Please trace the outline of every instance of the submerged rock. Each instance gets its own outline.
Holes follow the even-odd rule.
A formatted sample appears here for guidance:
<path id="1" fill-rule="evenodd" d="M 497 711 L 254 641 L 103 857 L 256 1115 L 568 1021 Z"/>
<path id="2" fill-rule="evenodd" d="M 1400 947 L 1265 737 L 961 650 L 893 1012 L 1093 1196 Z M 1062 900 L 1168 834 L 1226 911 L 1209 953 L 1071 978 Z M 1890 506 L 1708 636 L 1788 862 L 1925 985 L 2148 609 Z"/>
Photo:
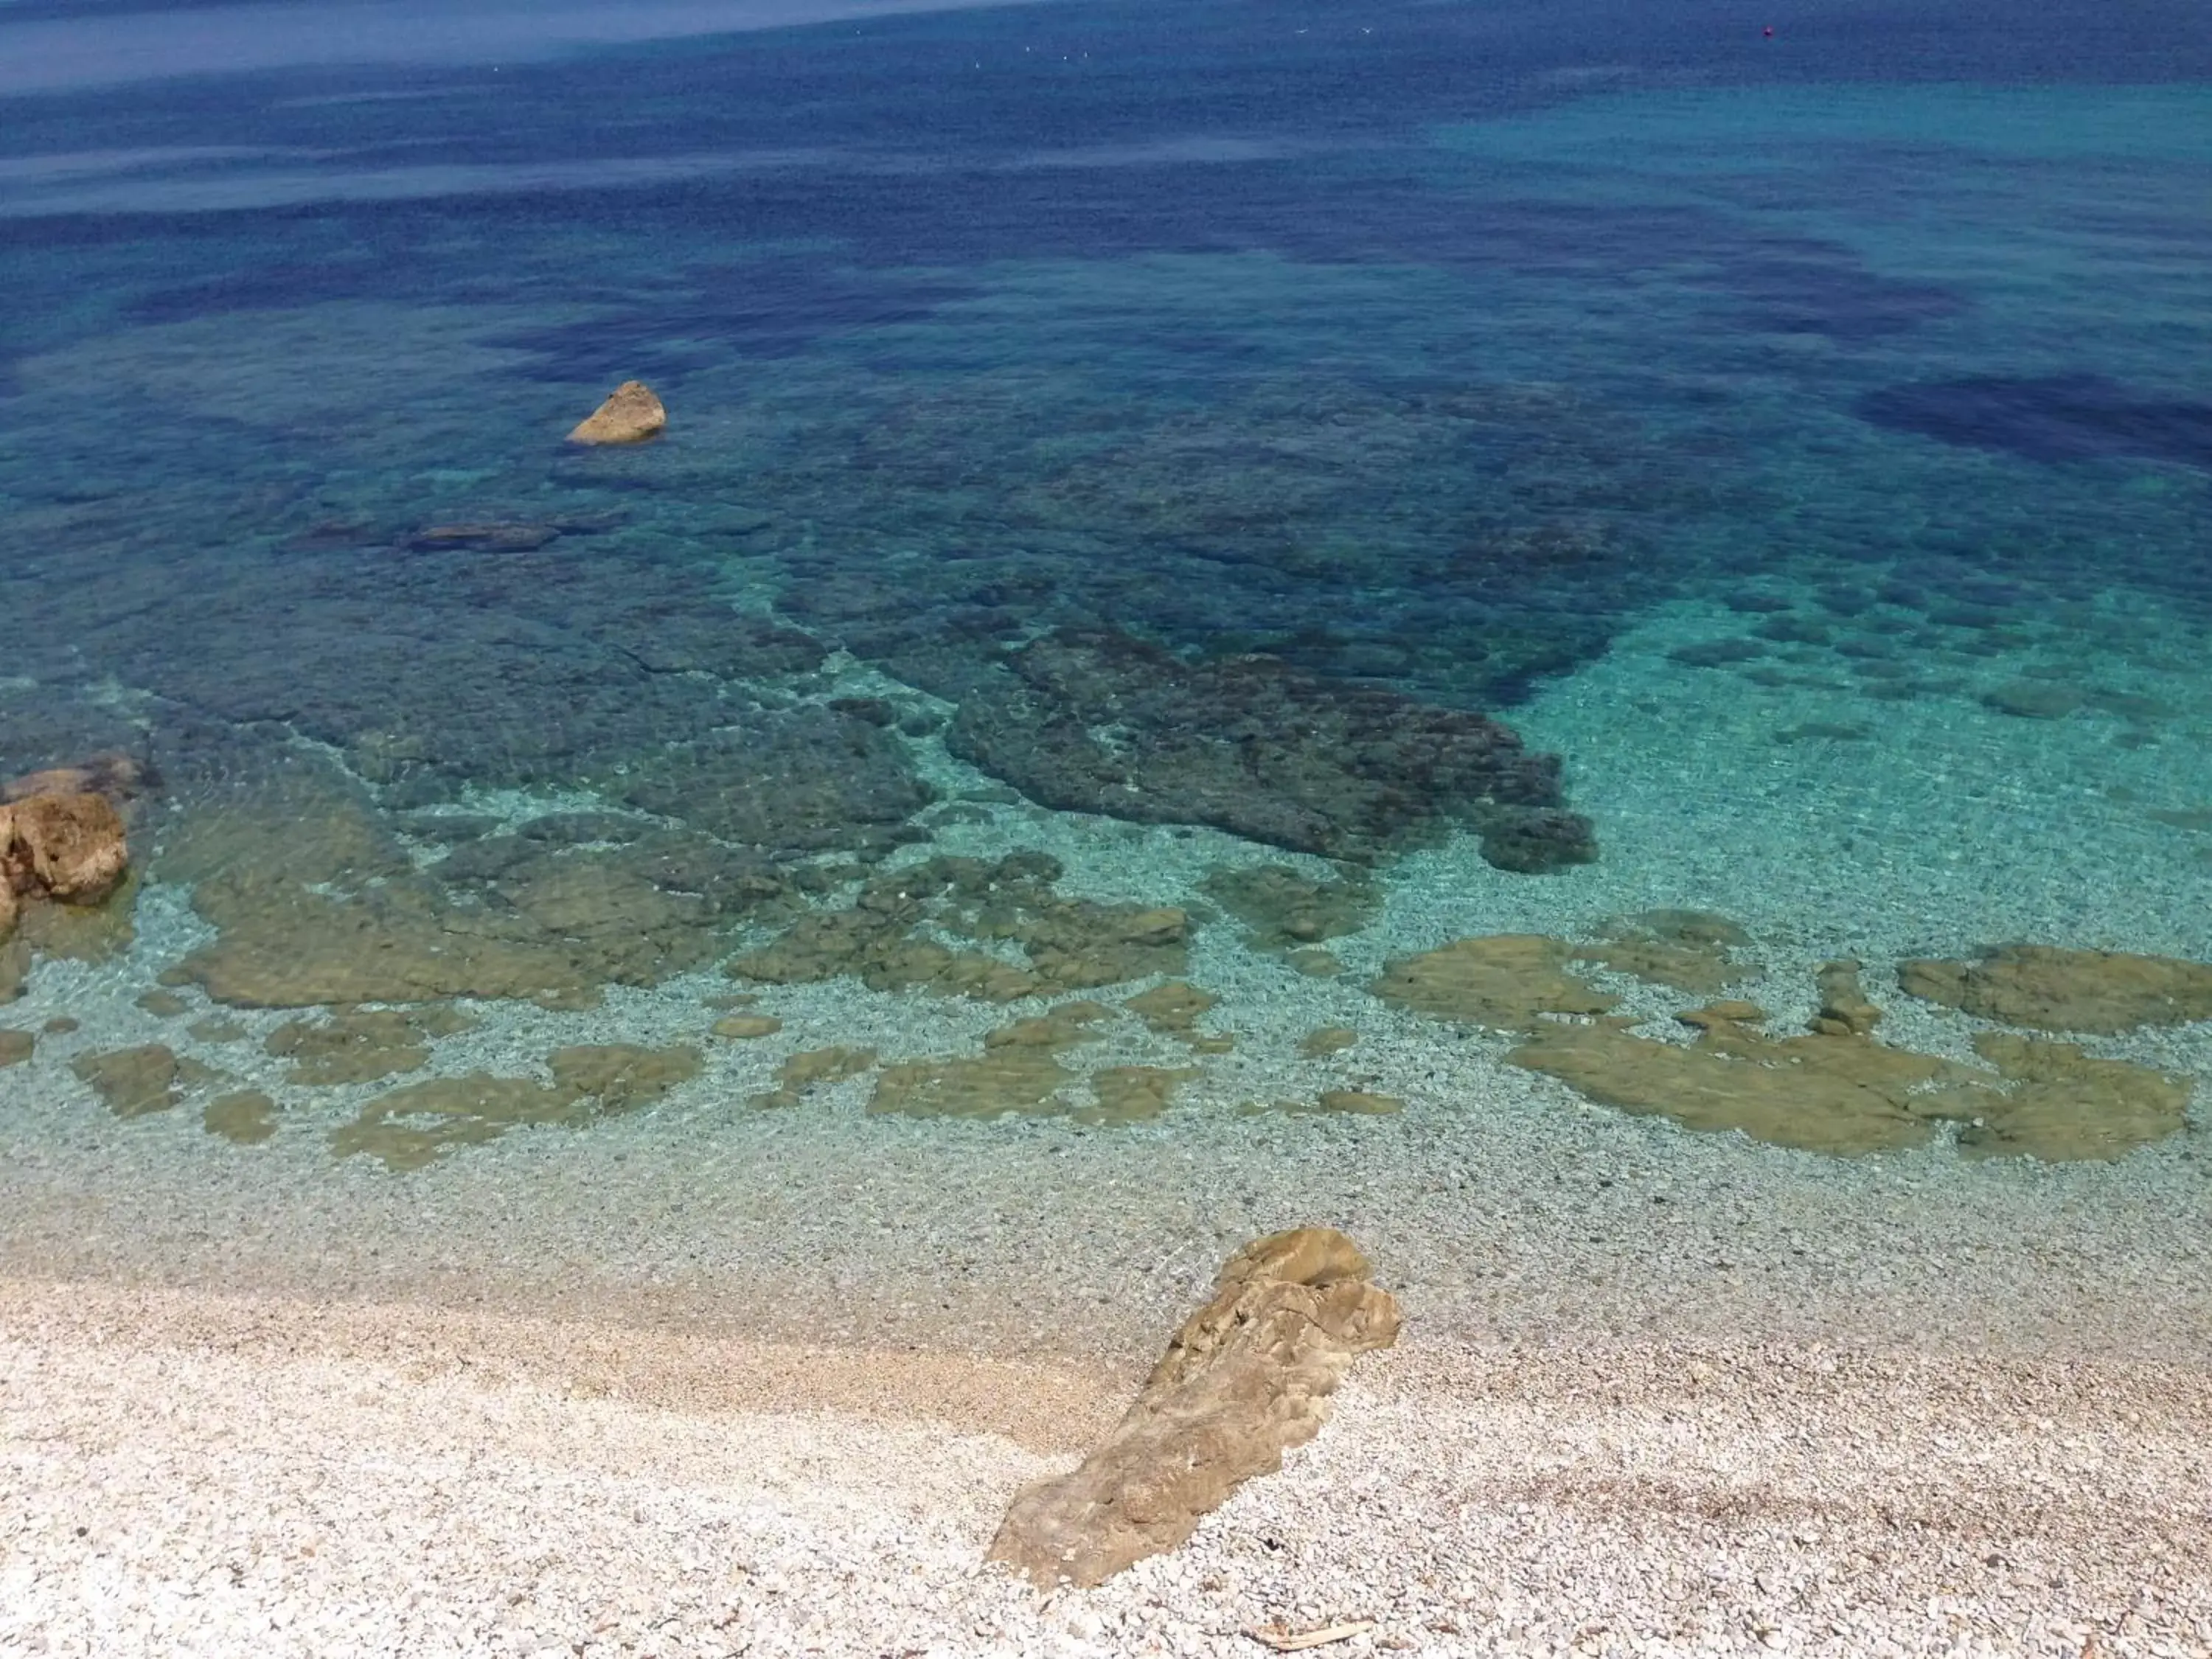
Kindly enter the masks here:
<path id="1" fill-rule="evenodd" d="M 1620 1000 L 1565 971 L 1576 948 L 1560 941 L 1536 935 L 1498 935 L 1462 939 L 1420 955 L 1392 962 L 1371 988 L 1376 996 L 1430 1016 L 1509 1030 L 1531 1029 L 1543 1014 L 1593 1015 L 1607 1012 Z"/>
<path id="2" fill-rule="evenodd" d="M 985 1034 L 983 1054 L 975 1057 L 930 1058 L 885 1066 L 866 1109 L 870 1113 L 985 1120 L 1008 1114 L 1057 1114 L 1066 1109 L 1054 1097 L 1078 1075 L 1060 1061 L 1066 1049 L 1097 1039 L 1091 1027 L 1109 1016 L 1109 1009 L 1091 1000 L 1061 1003 L 1045 1014 L 1016 1021 Z M 1150 1113 L 1137 1109 L 1135 1116 L 1156 1115 L 1172 1090 L 1163 1090 Z M 1102 1097 L 1101 1111 L 1110 1113 L 1113 1105 Z"/>
<path id="3" fill-rule="evenodd" d="M 1910 960 L 1899 964 L 1899 984 L 1910 994 L 1994 1022 L 2051 1030 L 2113 1034 L 2147 1025 L 2169 1025 L 2212 1018 L 2212 964 L 2160 957 L 2025 945 L 1991 947 L 1972 960 Z"/>
<path id="4" fill-rule="evenodd" d="M 82 1055 L 70 1062 L 75 1074 L 98 1093 L 111 1111 L 118 1117 L 131 1118 L 165 1110 L 179 1104 L 184 1089 L 200 1086 L 215 1080 L 217 1074 L 188 1058 L 180 1058 L 165 1045 L 150 1044 L 118 1050 Z"/>
<path id="5" fill-rule="evenodd" d="M 1697 1131 L 1738 1130 L 1767 1143 L 1833 1154 L 1858 1154 L 1923 1145 L 1942 1122 L 1960 1124 L 1959 1148 L 1973 1156 L 2028 1155 L 2049 1161 L 2114 1158 L 2181 1130 L 2190 1094 L 2187 1083 L 2129 1063 L 2090 1059 L 2072 1046 L 1985 1031 L 1973 1043 L 1992 1072 L 1879 1043 L 1869 1036 L 1881 1012 L 1856 995 L 1856 976 L 1823 971 L 1823 1012 L 1806 1034 L 1773 1038 L 1757 1029 L 1765 1015 L 1750 1003 L 1721 1003 L 1677 1016 L 1699 1033 L 1690 1047 L 1632 1036 L 1627 1020 L 1543 1024 L 1506 1056 L 1510 1062 L 1561 1079 L 1585 1097 L 1633 1113 L 1662 1115 Z"/>
<path id="6" fill-rule="evenodd" d="M 82 763 L 28 773 L 0 785 L 0 802 L 15 802 L 34 795 L 98 795 L 112 803 L 126 803 L 143 793 L 155 781 L 149 766 L 136 758 L 117 750 L 96 754 Z"/>
<path id="7" fill-rule="evenodd" d="M 667 425 L 667 413 L 660 399 L 641 381 L 630 380 L 622 383 L 592 414 L 570 431 L 568 441 L 586 445 L 617 445 L 639 443 L 658 435 Z"/>
<path id="8" fill-rule="evenodd" d="M 1351 1240 L 1334 1230 L 1312 1228 L 1271 1235 L 1243 1248 L 1223 1267 L 1212 1300 L 1184 1323 L 1121 1422 L 1076 1470 L 1033 1485 L 1017 1495 L 989 1550 L 989 1559 L 1010 1564 L 1038 1584 L 1095 1585 L 1136 1561 L 1175 1547 L 1244 1480 L 1279 1468 L 1284 1450 L 1310 1440 L 1326 1420 L 1328 1400 L 1355 1357 L 1395 1342 L 1401 1321 L 1395 1298 L 1370 1281 L 1370 1267 Z"/>
<path id="9" fill-rule="evenodd" d="M 2011 1085 L 1998 1100 L 1985 1103 L 1959 1134 L 1960 1150 L 1975 1156 L 2030 1156 L 2048 1161 L 2113 1159 L 2182 1130 L 2191 1090 L 2188 1082 L 2125 1062 L 2091 1059 L 2075 1045 L 2026 1038 L 2005 1033 L 1984 1032 L 1973 1040 L 1977 1054 L 1997 1066 Z"/>
<path id="10" fill-rule="evenodd" d="M 1485 858 L 1502 868 L 1534 872 L 1589 861 L 1597 855 L 1589 822 L 1564 809 L 1557 757 L 1528 754 L 1513 732 L 1480 714 L 1437 708 L 1381 688 L 1331 681 L 1259 655 L 1194 664 L 1124 634 L 1057 633 L 1006 654 L 1002 667 L 963 700 L 945 739 L 952 751 L 1048 806 L 1146 822 L 1202 823 L 1293 850 L 1364 860 L 1465 825 L 1480 835 Z"/>
<path id="11" fill-rule="evenodd" d="M 1054 889 L 1061 866 L 1047 854 L 1020 851 L 994 861 L 944 855 L 870 878 L 849 908 L 805 915 L 778 940 L 734 958 L 727 970 L 737 978 L 771 983 L 812 982 L 853 974 L 872 990 L 915 989 L 993 1001 L 1099 987 L 1156 975 L 1180 973 L 1186 965 L 1188 919 L 1179 908 L 1106 903 L 1061 896 Z M 927 933 L 970 939 L 978 949 L 953 949 Z"/>
<path id="12" fill-rule="evenodd" d="M 1679 1016 L 1700 1033 L 1690 1047 L 1632 1035 L 1633 1022 L 1613 1018 L 1581 1024 L 1542 1024 L 1506 1056 L 1511 1063 L 1558 1078 L 1589 1100 L 1633 1113 L 1664 1115 L 1694 1131 L 1738 1131 L 1771 1144 L 1832 1154 L 1856 1154 L 1917 1146 L 1929 1139 L 1940 1118 L 1972 1117 L 1977 1107 L 1953 1092 L 1985 1080 L 1969 1068 L 1858 1038 L 1814 1034 L 1773 1040 L 1757 1030 L 1762 1011 L 1741 1003 L 1718 1005 Z"/>
<path id="13" fill-rule="evenodd" d="M 548 1057 L 554 1083 L 473 1073 L 459 1078 L 437 1078 L 394 1089 L 370 1101 L 356 1120 L 331 1132 L 330 1146 L 338 1158 L 362 1152 L 376 1158 L 394 1173 L 424 1168 L 454 1147 L 487 1144 L 514 1127 L 537 1124 L 577 1128 L 605 1116 L 635 1110 L 660 1098 L 669 1089 L 699 1074 L 704 1062 L 697 1049 L 678 1045 L 661 1049 L 619 1044 L 561 1048 Z"/>
<path id="14" fill-rule="evenodd" d="M 1201 1067 L 1167 1067 L 1147 1066 L 1128 1066 L 1103 1068 L 1090 1078 L 1096 1104 L 1073 1115 L 1078 1121 L 1115 1125 L 1147 1121 L 1160 1116 L 1184 1085 L 1201 1076 Z"/>
<path id="15" fill-rule="evenodd" d="M 430 1041 L 471 1030 L 477 1021 L 443 1004 L 411 1010 L 338 1010 L 322 1021 L 292 1020 L 280 1026 L 264 1040 L 264 1052 L 292 1061 L 284 1080 L 295 1085 L 320 1087 L 373 1081 L 419 1069 L 428 1062 Z"/>
<path id="16" fill-rule="evenodd" d="M 1381 895 L 1372 881 L 1348 873 L 1318 880 L 1286 866 L 1269 865 L 1244 868 L 1217 867 L 1200 882 L 1200 890 L 1246 925 L 1248 942 L 1256 948 L 1289 951 L 1363 930 L 1380 910 Z"/>
<path id="17" fill-rule="evenodd" d="M 258 787 L 198 804 L 171 828 L 158 868 L 167 878 L 192 884 L 194 909 L 219 932 L 179 965 L 181 975 L 230 1006 L 274 1007 L 518 998 L 563 1006 L 589 1003 L 605 983 L 652 984 L 720 955 L 728 927 L 781 893 L 762 860 L 673 831 L 605 850 L 564 850 L 531 842 L 491 872 L 448 882 L 416 868 L 366 792 L 319 766 L 301 765 Z"/>
<path id="18" fill-rule="evenodd" d="M 248 1090 L 228 1092 L 210 1101 L 203 1113 L 203 1125 L 206 1131 L 242 1146 L 258 1145 L 273 1137 L 277 1128 L 278 1109 L 273 1099 L 262 1091 Z"/>
<path id="19" fill-rule="evenodd" d="M 746 1104 L 760 1109 L 780 1109 L 798 1106 L 805 1102 L 808 1091 L 818 1085 L 836 1083 L 863 1073 L 875 1066 L 878 1058 L 875 1049 L 846 1046 L 834 1046 L 819 1049 L 798 1051 L 787 1058 L 779 1067 L 776 1087 L 750 1097 Z"/>

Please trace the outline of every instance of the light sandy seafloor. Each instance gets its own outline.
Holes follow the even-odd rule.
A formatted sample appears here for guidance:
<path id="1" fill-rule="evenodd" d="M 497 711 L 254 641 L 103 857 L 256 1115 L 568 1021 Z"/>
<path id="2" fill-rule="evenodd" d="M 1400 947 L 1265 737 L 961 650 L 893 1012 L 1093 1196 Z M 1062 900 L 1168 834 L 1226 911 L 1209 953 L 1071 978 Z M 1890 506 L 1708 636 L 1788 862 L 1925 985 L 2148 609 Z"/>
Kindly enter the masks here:
<path id="1" fill-rule="evenodd" d="M 1809 1013 L 1814 963 L 1862 955 L 1888 1039 L 1960 1056 L 1977 1023 L 1902 999 L 1888 964 L 2002 938 L 2212 957 L 2212 836 L 2146 814 L 2212 805 L 2212 705 L 2140 618 L 2121 690 L 2159 699 L 2159 719 L 2016 720 L 1957 696 L 1898 704 L 1680 668 L 1662 653 L 1727 622 L 1685 611 L 1516 713 L 1531 741 L 1569 753 L 1573 794 L 1602 826 L 1604 860 L 1552 879 L 1499 875 L 1459 842 L 1399 865 L 1378 926 L 1337 945 L 1346 977 L 1308 980 L 1209 926 L 1189 977 L 1224 999 L 1204 1023 L 1239 1040 L 1159 1122 L 1091 1130 L 1061 1119 L 959 1124 L 866 1116 L 864 1079 L 779 1113 L 742 1105 L 795 1049 L 862 1042 L 892 1057 L 962 1051 L 1009 1013 L 833 985 L 767 989 L 776 1037 L 714 1046 L 708 1073 L 648 1110 L 580 1130 L 520 1131 L 408 1176 L 329 1156 L 323 1137 L 376 1090 L 289 1090 L 276 1139 L 243 1149 L 202 1132 L 196 1107 L 118 1122 L 69 1073 L 70 1055 L 157 1039 L 264 1086 L 276 1068 L 249 1044 L 198 1045 L 131 1001 L 195 937 L 180 894 L 149 891 L 131 957 L 95 968 L 49 963 L 0 1022 L 82 1021 L 0 1079 L 0 1342 L 6 1343 L 0 1652 L 1261 1652 L 1243 1627 L 1374 1618 L 1374 1632 L 1334 1650 L 1942 1652 L 2212 1652 L 2212 1026 L 2088 1042 L 2198 1079 L 2189 1132 L 2112 1165 L 1967 1161 L 1949 1146 L 1839 1161 L 1624 1116 L 1501 1062 L 1503 1041 L 1412 1018 L 1360 988 L 1385 958 L 1476 932 L 1587 933 L 1605 915 L 1665 904 L 1723 909 L 1752 929 L 1770 975 L 1748 992 L 1786 1022 Z M 1323 1438 L 1207 1522 L 1189 1551 L 1050 1606 L 975 1563 L 1012 1489 L 1098 1431 L 1236 1243 L 1305 1223 L 1350 1231 L 1407 1309 L 1406 1346 L 1358 1367 Z M 1010 806 L 939 837 L 951 851 L 1043 845 L 1069 863 L 1071 891 L 1173 902 L 1209 864 L 1273 856 L 1212 834 L 1142 830 Z M 580 1015 L 504 1008 L 435 1050 L 434 1071 L 524 1071 L 565 1042 L 702 1042 L 725 980 L 706 974 Z M 1236 1109 L 1348 1084 L 1402 1097 L 1401 1115 L 1348 1120 Z M 1081 1064 L 1183 1057 L 1127 1022 Z M 1338 1023 L 1363 1041 L 1329 1062 L 1298 1060 L 1297 1039 Z M 1863 725 L 1863 738 L 1775 740 L 1805 722 Z"/>

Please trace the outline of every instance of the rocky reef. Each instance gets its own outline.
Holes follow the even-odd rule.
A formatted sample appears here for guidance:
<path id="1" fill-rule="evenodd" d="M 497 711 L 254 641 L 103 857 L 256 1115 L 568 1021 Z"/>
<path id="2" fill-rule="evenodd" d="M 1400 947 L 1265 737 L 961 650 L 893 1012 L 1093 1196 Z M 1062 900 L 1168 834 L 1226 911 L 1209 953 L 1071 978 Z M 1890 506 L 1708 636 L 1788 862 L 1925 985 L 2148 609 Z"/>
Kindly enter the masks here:
<path id="1" fill-rule="evenodd" d="M 1366 860 L 1464 825 L 1480 834 L 1486 859 L 1507 870 L 1540 872 L 1589 861 L 1597 852 L 1589 821 L 1565 809 L 1557 757 L 1527 753 L 1516 733 L 1480 714 L 1437 708 L 1384 689 L 1327 680 L 1264 656 L 1188 663 L 1164 648 L 1115 632 L 1057 633 L 1011 652 L 963 701 L 945 738 L 953 752 L 1048 806 L 1148 822 L 1205 823 L 1288 849 Z"/>
<path id="2" fill-rule="evenodd" d="M 1630 1113 L 1665 1116 L 1694 1131 L 1737 1131 L 1769 1144 L 1840 1156 L 1920 1146 L 1951 1124 L 1958 1149 L 1968 1156 L 2028 1156 L 2049 1161 L 2115 1158 L 2181 1131 L 2191 1097 L 2187 1081 L 2131 1062 L 2091 1057 L 2076 1046 L 1985 1030 L 1971 1037 L 1979 1066 L 1910 1050 L 1876 1039 L 1882 1011 L 1864 993 L 1856 961 L 1832 960 L 1817 970 L 1818 1009 L 1807 1030 L 1778 1033 L 1759 1006 L 1736 999 L 1707 1002 L 1672 1016 L 1696 1035 L 1687 1044 L 1638 1034 L 1638 1021 L 1612 1013 L 1621 1000 L 1586 976 L 1601 968 L 1702 995 L 1752 970 L 1735 953 L 1751 941 L 1723 919 L 1667 910 L 1613 922 L 1607 939 L 1585 945 L 1534 935 L 1472 937 L 1389 964 L 1371 988 L 1376 995 L 1432 1017 L 1520 1033 L 1508 1061 L 1560 1079 L 1585 1098 Z M 1899 979 L 1918 994 L 1979 987 L 1969 1013 L 2035 1013 L 2052 1029 L 2060 1006 L 2095 1032 L 2176 1016 L 2167 989 L 2192 981 L 2193 963 L 2130 957 L 2115 971 L 2100 954 L 2012 946 L 1972 970 L 1967 964 L 1904 963 Z M 2032 994 L 2000 971 L 2006 963 L 2031 969 Z M 2076 969 L 2071 1001 L 2059 996 L 2069 963 Z M 2110 1000 L 2116 986 L 2136 994 L 2122 1009 Z"/>

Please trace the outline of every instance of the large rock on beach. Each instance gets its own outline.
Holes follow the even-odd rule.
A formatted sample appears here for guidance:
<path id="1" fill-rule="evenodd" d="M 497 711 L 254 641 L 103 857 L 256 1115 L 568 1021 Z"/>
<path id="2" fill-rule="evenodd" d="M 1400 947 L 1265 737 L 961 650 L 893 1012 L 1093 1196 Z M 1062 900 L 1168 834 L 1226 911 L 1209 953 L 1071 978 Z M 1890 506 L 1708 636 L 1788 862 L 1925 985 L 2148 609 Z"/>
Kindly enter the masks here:
<path id="1" fill-rule="evenodd" d="M 1485 858 L 1502 868 L 1534 872 L 1592 860 L 1596 850 L 1589 821 L 1565 809 L 1557 757 L 1527 753 L 1515 732 L 1481 714 L 1435 707 L 1384 689 L 1328 680 L 1262 655 L 1194 663 L 1124 634 L 1056 633 L 1006 654 L 999 675 L 963 699 L 946 736 L 951 750 L 1048 806 L 1140 821 L 1205 823 L 1285 848 L 1363 860 L 1464 825 L 1480 835 Z"/>
<path id="2" fill-rule="evenodd" d="M 570 431 L 568 441 L 587 445 L 619 445 L 641 442 L 658 435 L 666 426 L 667 414 L 659 398 L 641 381 L 629 380 L 618 386 L 592 414 Z"/>
<path id="3" fill-rule="evenodd" d="M 1392 1345 L 1401 1325 L 1395 1298 L 1370 1281 L 1370 1265 L 1350 1239 L 1331 1229 L 1308 1228 L 1267 1236 L 1243 1248 L 1223 1267 L 1212 1299 L 1184 1323 L 1121 1422 L 1074 1472 L 1030 1486 L 1017 1495 L 988 1553 L 1042 1584 L 1095 1585 L 1136 1561 L 1176 1547 L 1243 1480 L 1279 1468 L 1284 1450 L 1310 1440 L 1326 1420 L 1328 1400 L 1358 1354 Z"/>

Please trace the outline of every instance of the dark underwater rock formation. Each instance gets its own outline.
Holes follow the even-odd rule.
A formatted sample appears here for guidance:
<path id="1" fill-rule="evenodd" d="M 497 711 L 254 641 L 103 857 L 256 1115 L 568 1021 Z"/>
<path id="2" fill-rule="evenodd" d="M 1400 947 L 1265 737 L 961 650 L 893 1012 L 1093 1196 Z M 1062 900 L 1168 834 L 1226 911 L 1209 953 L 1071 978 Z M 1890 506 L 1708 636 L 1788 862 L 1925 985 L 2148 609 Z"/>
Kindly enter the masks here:
<path id="1" fill-rule="evenodd" d="M 1589 822 L 1564 808 L 1557 757 L 1528 754 L 1510 730 L 1480 714 L 1432 707 L 1389 690 L 1327 680 L 1264 656 L 1191 664 L 1158 647 L 1113 632 L 1049 635 L 1004 656 L 1001 668 L 962 702 L 946 737 L 952 751 L 1046 805 L 1139 821 L 1204 823 L 1292 850 L 1363 860 L 1462 824 L 1481 835 L 1485 857 L 1501 868 L 1534 872 L 1592 860 L 1596 853 Z"/>
<path id="2" fill-rule="evenodd" d="M 2126 456 L 2212 468 L 2212 404 L 2148 398 L 2098 375 L 2081 374 L 2037 378 L 1979 377 L 1895 386 L 1868 393 L 1856 405 L 1860 417 L 1877 426 L 1920 434 L 1947 443 L 2005 451 L 2031 460 L 2050 463 Z"/>

